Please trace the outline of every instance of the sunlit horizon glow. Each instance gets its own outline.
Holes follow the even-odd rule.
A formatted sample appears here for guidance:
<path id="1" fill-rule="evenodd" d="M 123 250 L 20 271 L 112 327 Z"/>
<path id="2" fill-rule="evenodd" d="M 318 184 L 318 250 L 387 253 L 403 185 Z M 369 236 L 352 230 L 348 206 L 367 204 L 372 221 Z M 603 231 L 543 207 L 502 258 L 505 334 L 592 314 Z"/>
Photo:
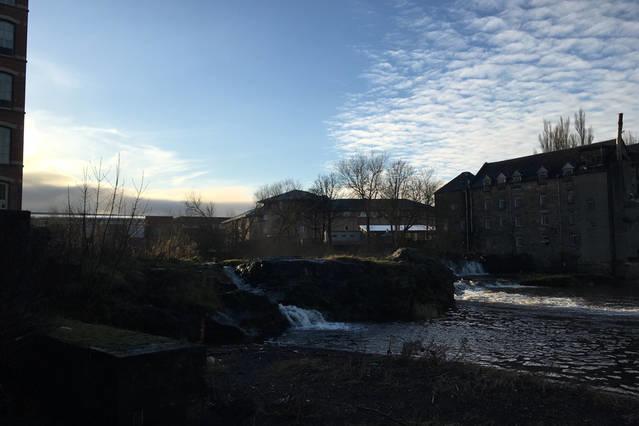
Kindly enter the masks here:
<path id="1" fill-rule="evenodd" d="M 25 208 L 42 211 L 58 206 L 67 187 L 79 183 L 83 169 L 102 160 L 106 168 L 113 168 L 119 154 L 123 172 L 129 180 L 145 175 L 148 199 L 170 201 L 176 208 L 189 192 L 201 193 L 203 199 L 235 205 L 231 211 L 251 204 L 256 187 L 291 176 L 307 185 L 345 154 L 383 150 L 418 167 L 434 168 L 438 178 L 445 181 L 466 170 L 474 172 L 485 162 L 532 154 L 544 119 L 554 120 L 583 108 L 598 141 L 615 138 L 616 114 L 624 111 L 626 129 L 639 133 L 639 105 L 632 95 L 639 92 L 639 3 L 632 1 L 471 0 L 450 2 L 374 1 L 349 0 L 324 2 L 303 7 L 292 0 L 270 9 L 256 2 L 251 8 L 193 0 L 180 4 L 158 0 L 151 11 L 146 5 L 128 5 L 131 19 L 119 20 L 120 8 L 105 0 L 82 4 L 68 0 L 32 5 L 25 133 Z M 183 58 L 177 67 L 167 49 Z M 174 208 L 158 204 L 158 213 L 172 212 Z M 129 43 L 138 36 L 144 43 Z M 173 27 L 179 36 L 166 32 Z"/>

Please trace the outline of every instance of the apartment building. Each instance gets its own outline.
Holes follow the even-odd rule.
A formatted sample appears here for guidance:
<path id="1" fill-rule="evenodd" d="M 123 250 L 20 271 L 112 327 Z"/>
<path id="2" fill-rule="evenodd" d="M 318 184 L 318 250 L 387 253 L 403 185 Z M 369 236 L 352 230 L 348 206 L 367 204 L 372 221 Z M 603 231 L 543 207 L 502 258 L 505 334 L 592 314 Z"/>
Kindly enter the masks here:
<path id="1" fill-rule="evenodd" d="M 0 0 L 0 210 L 22 210 L 23 159 L 25 104 L 25 81 L 26 76 L 28 0 Z"/>

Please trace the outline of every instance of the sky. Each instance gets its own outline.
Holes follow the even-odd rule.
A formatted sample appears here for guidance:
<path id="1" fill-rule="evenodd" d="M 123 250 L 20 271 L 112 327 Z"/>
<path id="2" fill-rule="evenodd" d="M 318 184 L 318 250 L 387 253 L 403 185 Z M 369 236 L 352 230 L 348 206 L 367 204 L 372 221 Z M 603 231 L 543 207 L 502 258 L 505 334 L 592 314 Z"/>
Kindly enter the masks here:
<path id="1" fill-rule="evenodd" d="M 639 3 L 635 1 L 481 0 L 453 1 L 367 0 L 282 0 L 278 1 L 156 0 L 30 0 L 28 52 L 24 208 L 36 211 L 59 209 L 66 203 L 67 187 L 79 184 L 84 169 L 102 162 L 111 172 L 118 155 L 128 185 L 144 176 L 151 214 L 181 214 L 185 196 L 193 191 L 216 203 L 220 215 L 237 213 L 250 205 L 257 186 L 290 177 L 310 186 L 317 174 L 329 171 L 339 159 L 352 154 L 384 151 L 419 168 L 432 168 L 443 182 L 463 171 L 477 171 L 484 162 L 532 154 L 544 121 L 584 109 L 597 141 L 616 137 L 617 113 L 624 112 L 625 129 L 639 131 Z"/>

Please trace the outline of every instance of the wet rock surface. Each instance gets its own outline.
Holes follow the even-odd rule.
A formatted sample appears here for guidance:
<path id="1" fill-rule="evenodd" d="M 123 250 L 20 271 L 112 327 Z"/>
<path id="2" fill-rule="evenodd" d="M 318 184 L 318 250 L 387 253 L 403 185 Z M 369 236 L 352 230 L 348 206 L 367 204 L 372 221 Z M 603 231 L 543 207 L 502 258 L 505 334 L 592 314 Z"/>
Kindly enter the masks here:
<path id="1" fill-rule="evenodd" d="M 427 319 L 440 315 L 454 305 L 453 290 L 454 275 L 439 261 L 426 257 L 419 257 L 414 253 L 404 251 L 387 260 L 373 260 L 354 258 L 314 259 L 276 258 L 252 261 L 237 266 L 237 272 L 247 283 L 264 291 L 271 300 L 283 304 L 318 310 L 334 321 L 386 321 Z"/>

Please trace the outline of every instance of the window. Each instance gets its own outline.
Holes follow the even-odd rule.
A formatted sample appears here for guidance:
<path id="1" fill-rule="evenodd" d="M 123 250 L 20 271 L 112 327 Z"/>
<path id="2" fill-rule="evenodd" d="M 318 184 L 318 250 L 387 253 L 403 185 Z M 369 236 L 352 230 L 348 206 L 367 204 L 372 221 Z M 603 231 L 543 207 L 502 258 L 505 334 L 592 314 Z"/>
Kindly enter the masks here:
<path id="1" fill-rule="evenodd" d="M 549 225 L 549 216 L 545 214 L 544 214 L 542 215 L 541 216 L 540 223 L 545 226 Z"/>
<path id="2" fill-rule="evenodd" d="M 490 209 L 490 199 L 485 199 L 484 202 L 484 210 L 487 211 Z"/>
<path id="3" fill-rule="evenodd" d="M 348 231 L 348 227 L 346 224 L 344 227 L 345 232 L 346 231 Z"/>
<path id="4" fill-rule="evenodd" d="M 518 197 L 514 199 L 514 208 L 520 208 L 522 206 L 522 202 L 521 198 Z"/>
<path id="5" fill-rule="evenodd" d="M 506 184 L 506 176 L 502 173 L 500 173 L 497 178 L 497 181 L 498 185 L 503 186 Z"/>
<path id="6" fill-rule="evenodd" d="M 570 237 L 571 244 L 576 247 L 579 245 L 579 234 L 573 233 L 575 234 L 571 234 Z"/>
<path id="7" fill-rule="evenodd" d="M 489 176 L 485 176 L 483 180 L 483 190 L 486 191 L 490 191 L 490 187 L 492 183 L 492 181 L 490 177 Z"/>
<path id="8" fill-rule="evenodd" d="M 499 227 L 502 228 L 504 227 L 505 223 L 504 217 L 503 216 L 499 216 Z"/>
<path id="9" fill-rule="evenodd" d="M 4 127 L 0 126 L 0 164 L 9 164 L 10 162 L 11 133 L 11 129 Z"/>
<path id="10" fill-rule="evenodd" d="M 15 6 L 16 5 L 15 0 L 0 0 L 0 4 L 3 4 Z"/>
<path id="11" fill-rule="evenodd" d="M 567 201 L 569 204 L 573 204 L 574 202 L 575 196 L 574 191 L 571 190 L 567 192 Z"/>
<path id="12" fill-rule="evenodd" d="M 4 210 L 8 209 L 8 184 L 3 182 L 0 182 L 0 210 Z"/>
<path id="13" fill-rule="evenodd" d="M 562 170 L 562 174 L 564 177 L 571 176 L 574 174 L 574 165 L 573 167 L 571 163 L 567 163 L 563 166 Z"/>
<path id="14" fill-rule="evenodd" d="M 567 219 L 569 225 L 574 225 L 575 223 L 575 218 L 574 213 L 569 213 Z"/>
<path id="15" fill-rule="evenodd" d="M 504 199 L 499 199 L 498 202 L 498 208 L 501 210 L 505 209 L 506 205 L 506 203 Z"/>
<path id="16" fill-rule="evenodd" d="M 0 105 L 5 106 L 11 106 L 13 98 L 13 76 L 4 72 L 0 72 Z"/>
<path id="17" fill-rule="evenodd" d="M 522 227 L 522 221 L 520 216 L 515 216 L 515 226 L 518 227 Z"/>
<path id="18" fill-rule="evenodd" d="M 549 245 L 550 243 L 550 238 L 546 235 L 542 235 L 541 240 L 541 244 L 545 245 Z"/>
<path id="19" fill-rule="evenodd" d="M 592 211 L 595 210 L 595 203 L 594 199 L 590 198 L 587 201 L 587 206 L 588 210 Z"/>
<path id="20" fill-rule="evenodd" d="M 451 210 L 454 211 L 457 209 L 457 205 L 455 204 L 451 204 L 450 207 Z"/>
<path id="21" fill-rule="evenodd" d="M 9 54 L 14 54 L 14 45 L 15 25 L 9 21 L 0 20 L 0 53 Z"/>
<path id="22" fill-rule="evenodd" d="M 546 168 L 542 166 L 537 172 L 538 179 L 538 183 L 541 184 L 545 184 L 548 177 L 548 172 Z"/>
<path id="23" fill-rule="evenodd" d="M 540 194 L 539 197 L 539 206 L 542 208 L 546 207 L 546 198 L 547 198 L 545 194 Z"/>
<path id="24" fill-rule="evenodd" d="M 491 227 L 490 218 L 485 218 L 484 222 L 484 226 L 486 230 L 491 229 Z"/>
<path id="25" fill-rule="evenodd" d="M 518 236 L 516 237 L 515 238 L 515 244 L 516 248 L 522 248 L 523 244 L 523 240 L 522 237 Z"/>
<path id="26" fill-rule="evenodd" d="M 517 169 L 512 175 L 512 180 L 513 184 L 520 184 L 522 180 L 522 176 L 520 172 Z"/>

